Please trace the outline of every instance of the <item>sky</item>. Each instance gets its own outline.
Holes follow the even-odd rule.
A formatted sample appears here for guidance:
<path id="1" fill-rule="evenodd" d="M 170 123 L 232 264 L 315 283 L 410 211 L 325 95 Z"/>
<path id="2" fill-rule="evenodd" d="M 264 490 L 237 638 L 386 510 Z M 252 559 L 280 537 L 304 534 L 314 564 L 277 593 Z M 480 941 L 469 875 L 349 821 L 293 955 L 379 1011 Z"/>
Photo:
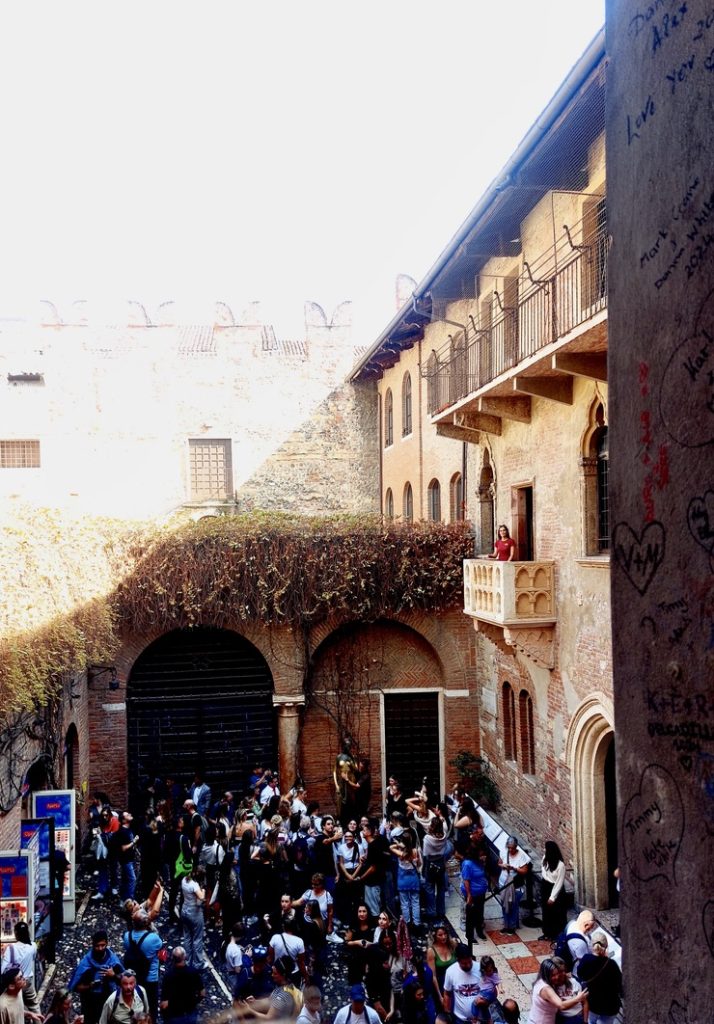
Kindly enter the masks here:
<path id="1" fill-rule="evenodd" d="M 395 279 L 399 273 L 422 279 L 604 22 L 604 0 L 511 0 L 494 4 L 481 0 L 344 0 L 207 0 L 203 3 L 125 0 L 115 4 L 62 0 L 7 6 L 0 41 L 3 140 L 0 314 L 32 312 L 44 298 L 63 308 L 81 298 L 106 309 L 136 299 L 152 310 L 162 301 L 177 300 L 194 321 L 217 300 L 228 303 L 238 317 L 250 302 L 261 301 L 263 315 L 283 337 L 302 337 L 303 302 L 318 302 L 330 317 L 338 303 L 352 299 L 356 343 L 371 344 L 395 313 Z"/>

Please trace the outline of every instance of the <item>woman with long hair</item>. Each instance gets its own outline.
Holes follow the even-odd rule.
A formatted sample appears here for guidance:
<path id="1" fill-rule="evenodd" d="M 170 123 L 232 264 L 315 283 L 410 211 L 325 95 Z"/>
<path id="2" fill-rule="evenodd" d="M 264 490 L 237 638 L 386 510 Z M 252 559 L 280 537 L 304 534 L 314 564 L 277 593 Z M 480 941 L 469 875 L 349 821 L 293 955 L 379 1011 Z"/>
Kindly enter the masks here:
<path id="1" fill-rule="evenodd" d="M 557 991 L 558 987 L 564 983 L 566 978 L 566 971 L 564 962 L 558 957 L 547 958 L 541 963 L 539 973 L 532 990 L 532 999 L 530 1012 L 526 1024 L 555 1024 L 556 1016 L 559 1011 L 565 1011 L 585 1001 L 588 993 L 582 991 L 575 995 L 566 999 L 561 998 Z"/>
<path id="2" fill-rule="evenodd" d="M 46 1015 L 43 1020 L 43 1024 L 83 1024 L 84 1017 L 81 1015 L 72 1015 L 72 994 L 65 988 L 59 988 L 54 994 L 51 1001 Z"/>
<path id="3" fill-rule="evenodd" d="M 348 963 L 348 981 L 350 985 L 364 981 L 369 953 L 373 940 L 374 924 L 366 904 L 359 903 L 356 908 L 355 914 L 348 929 L 345 940 L 349 958 Z"/>
<path id="4" fill-rule="evenodd" d="M 554 941 L 565 928 L 567 916 L 567 903 L 565 889 L 565 863 L 558 844 L 551 840 L 545 841 L 544 854 L 541 864 L 541 890 L 543 933 L 540 938 Z"/>
<path id="5" fill-rule="evenodd" d="M 457 940 L 450 935 L 448 929 L 444 923 L 439 923 L 434 929 L 432 941 L 427 950 L 427 962 L 433 973 L 436 996 L 443 1006 L 444 979 L 447 970 L 456 960 L 456 952 Z"/>

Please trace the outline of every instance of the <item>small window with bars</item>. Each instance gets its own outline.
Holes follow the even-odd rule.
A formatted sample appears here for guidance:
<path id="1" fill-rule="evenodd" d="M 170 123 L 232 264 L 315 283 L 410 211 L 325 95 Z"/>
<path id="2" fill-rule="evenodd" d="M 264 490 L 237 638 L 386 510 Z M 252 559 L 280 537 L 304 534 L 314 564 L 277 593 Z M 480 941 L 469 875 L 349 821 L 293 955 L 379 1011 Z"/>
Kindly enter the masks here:
<path id="1" fill-rule="evenodd" d="M 13 469 L 40 468 L 40 441 L 31 439 L 13 439 L 11 440 L 0 440 L 0 468 Z"/>
<path id="2" fill-rule="evenodd" d="M 232 464 L 231 443 L 230 439 L 189 439 L 190 500 L 196 501 L 211 500 L 227 500 L 233 498 Z"/>

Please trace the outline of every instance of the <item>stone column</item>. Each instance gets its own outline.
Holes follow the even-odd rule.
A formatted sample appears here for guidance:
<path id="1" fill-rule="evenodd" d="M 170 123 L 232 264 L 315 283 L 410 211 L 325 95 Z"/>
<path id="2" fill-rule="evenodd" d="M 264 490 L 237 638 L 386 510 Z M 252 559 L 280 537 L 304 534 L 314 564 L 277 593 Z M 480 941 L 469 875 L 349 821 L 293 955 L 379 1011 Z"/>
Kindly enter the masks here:
<path id="1" fill-rule="evenodd" d="M 609 383 L 613 648 L 623 944 L 627 1024 L 656 1022 L 710 1023 L 714 1001 L 714 633 L 714 175 L 712 128 L 714 101 L 714 14 L 711 0 L 610 0 L 608 7 L 607 217 L 612 243 L 609 253 L 608 373 Z"/>
<path id="2" fill-rule="evenodd" d="M 299 769 L 300 759 L 299 741 L 301 722 L 300 718 L 301 710 L 305 702 L 303 696 L 287 697 L 274 697 L 274 704 L 277 708 L 278 720 L 278 771 L 282 793 L 292 786 Z"/>

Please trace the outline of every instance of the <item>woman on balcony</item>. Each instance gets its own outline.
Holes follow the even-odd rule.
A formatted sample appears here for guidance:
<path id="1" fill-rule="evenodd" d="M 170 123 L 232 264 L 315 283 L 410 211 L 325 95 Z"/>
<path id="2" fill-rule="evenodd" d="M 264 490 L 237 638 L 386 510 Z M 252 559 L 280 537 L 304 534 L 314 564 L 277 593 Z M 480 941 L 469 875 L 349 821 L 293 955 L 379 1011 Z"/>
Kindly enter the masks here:
<path id="1" fill-rule="evenodd" d="M 510 536 L 508 528 L 504 524 L 498 526 L 498 537 L 494 545 L 494 552 L 486 557 L 502 561 L 512 561 L 515 557 L 516 546 L 515 542 Z"/>

